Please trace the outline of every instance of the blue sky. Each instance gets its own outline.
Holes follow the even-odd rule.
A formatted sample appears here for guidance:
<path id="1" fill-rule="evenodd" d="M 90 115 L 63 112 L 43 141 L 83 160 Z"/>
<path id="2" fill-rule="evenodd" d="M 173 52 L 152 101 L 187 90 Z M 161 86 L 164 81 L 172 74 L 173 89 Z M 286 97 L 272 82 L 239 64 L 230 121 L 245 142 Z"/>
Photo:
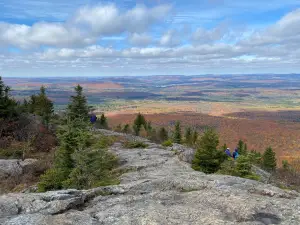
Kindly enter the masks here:
<path id="1" fill-rule="evenodd" d="M 178 74 L 208 74 L 275 73 L 300 73 L 300 0 L 262 0 L 150 0 L 112 0 L 108 1 L 82 0 L 63 1 L 59 0 L 0 0 L 0 75 L 7 76 L 92 76 Z"/>

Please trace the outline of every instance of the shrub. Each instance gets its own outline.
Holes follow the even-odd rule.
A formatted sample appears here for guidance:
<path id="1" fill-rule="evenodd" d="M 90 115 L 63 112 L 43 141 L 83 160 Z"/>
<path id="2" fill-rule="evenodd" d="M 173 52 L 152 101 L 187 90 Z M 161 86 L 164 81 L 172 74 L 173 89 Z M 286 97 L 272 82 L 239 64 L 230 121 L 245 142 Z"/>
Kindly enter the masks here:
<path id="1" fill-rule="evenodd" d="M 170 140 L 166 140 L 168 141 L 164 141 L 162 144 L 162 146 L 167 147 L 172 147 L 173 145 L 172 141 Z"/>
<path id="2" fill-rule="evenodd" d="M 45 174 L 41 175 L 41 178 L 39 183 L 38 184 L 38 190 L 39 192 L 43 192 L 51 190 L 57 190 L 62 188 L 63 187 L 63 183 L 66 179 L 70 171 L 61 169 L 62 168 L 53 168 L 48 170 L 47 170 Z"/>
<path id="3" fill-rule="evenodd" d="M 0 158 L 5 159 L 21 159 L 23 154 L 23 153 L 26 143 L 25 144 L 21 142 L 12 142 L 10 146 L 7 148 L 0 148 Z"/>
<path id="4" fill-rule="evenodd" d="M 243 178 L 255 180 L 259 181 L 260 180 L 260 176 L 252 172 L 252 165 L 249 156 L 242 155 L 235 161 L 229 158 L 223 163 L 222 164 L 219 171 L 216 173 L 221 174 L 235 176 L 241 177 Z"/>
<path id="5" fill-rule="evenodd" d="M 98 150 L 88 150 L 74 153 L 73 157 L 74 159 L 75 167 L 72 171 L 67 179 L 63 183 L 63 187 L 67 188 L 86 189 L 95 187 L 103 184 L 107 185 L 111 184 L 111 182 L 115 183 L 115 179 L 112 175 L 112 169 L 117 165 L 118 161 L 117 157 L 111 153 L 104 149 Z"/>
<path id="6" fill-rule="evenodd" d="M 235 163 L 233 159 L 231 158 L 227 158 L 221 165 L 219 170 L 216 172 L 219 174 L 235 176 L 237 176 L 237 174 L 235 168 Z"/>
<path id="7" fill-rule="evenodd" d="M 58 144 L 57 141 L 58 143 L 56 136 L 47 131 L 48 132 L 41 132 L 35 136 L 31 142 L 31 146 L 32 146 L 34 151 L 39 152 L 48 152 Z"/>
<path id="8" fill-rule="evenodd" d="M 124 141 L 123 147 L 131 149 L 136 148 L 145 148 L 149 146 L 143 142 L 139 141 L 126 141 L 125 143 Z"/>
<path id="9" fill-rule="evenodd" d="M 115 137 L 109 136 L 110 137 L 106 136 L 101 136 L 99 140 L 93 145 L 93 148 L 100 149 L 105 149 L 111 146 L 115 143 Z"/>

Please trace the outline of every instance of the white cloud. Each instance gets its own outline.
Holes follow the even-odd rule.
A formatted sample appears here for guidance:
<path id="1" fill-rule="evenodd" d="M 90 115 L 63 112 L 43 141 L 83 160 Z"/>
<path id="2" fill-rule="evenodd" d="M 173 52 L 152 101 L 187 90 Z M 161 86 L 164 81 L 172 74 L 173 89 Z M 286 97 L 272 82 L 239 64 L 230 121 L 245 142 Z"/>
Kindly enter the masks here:
<path id="1" fill-rule="evenodd" d="M 171 5 L 161 5 L 151 8 L 140 5 L 122 13 L 114 4 L 109 4 L 107 5 L 87 6 L 83 7 L 69 20 L 63 23 L 52 23 L 40 22 L 36 23 L 31 26 L 25 25 L 4 23 L 0 23 L 0 45 L 5 46 L 13 46 L 21 48 L 30 48 L 44 45 L 48 46 L 63 47 L 89 45 L 95 43 L 102 36 L 108 36 L 117 35 L 126 32 L 139 32 L 147 30 L 151 25 L 163 19 L 171 9 Z"/>
<path id="2" fill-rule="evenodd" d="M 252 46 L 273 45 L 290 45 L 295 43 L 299 44 L 300 38 L 300 8 L 289 13 L 283 17 L 276 23 L 260 31 L 255 32 L 247 39 L 241 41 L 241 44 Z"/>
<path id="3" fill-rule="evenodd" d="M 87 26 L 91 28 L 93 32 L 98 34 L 105 35 L 111 35 L 118 34 L 122 33 L 126 31 L 131 32 L 137 32 L 139 33 L 145 31 L 151 25 L 155 23 L 164 19 L 171 9 L 171 5 L 160 5 L 152 8 L 148 8 L 143 5 L 138 5 L 132 9 L 125 12 L 121 12 L 116 6 L 115 4 L 111 4 L 107 5 L 99 5 L 95 7 L 86 6 L 80 9 L 75 15 L 73 20 L 77 24 Z"/>
<path id="4" fill-rule="evenodd" d="M 60 23 L 37 23 L 32 26 L 13 24 L 4 23 L 0 23 L 0 45 L 9 45 L 18 47 L 23 48 L 28 48 L 37 47 L 42 45 L 53 46 L 68 46 L 83 45 L 90 44 L 95 41 L 95 38 L 86 36 L 80 32 L 77 28 L 72 27 L 68 27 L 64 24 Z"/>
<path id="5" fill-rule="evenodd" d="M 134 34 L 130 34 L 128 38 L 129 43 L 133 45 L 134 46 L 146 46 L 152 43 L 153 41 L 152 37 L 150 35 L 143 33 L 142 34 L 136 33 L 132 33 Z"/>
<path id="6" fill-rule="evenodd" d="M 206 30 L 202 28 L 198 28 L 192 35 L 192 39 L 193 43 L 197 44 L 210 43 L 221 40 L 226 34 L 228 31 L 227 25 L 224 23 L 212 29 L 208 30 Z"/>
<path id="7" fill-rule="evenodd" d="M 159 42 L 160 45 L 164 46 L 168 46 L 172 47 L 173 46 L 177 46 L 181 43 L 181 39 L 180 34 L 177 30 L 169 30 L 163 34 Z M 184 34 L 181 35 L 184 36 Z"/>

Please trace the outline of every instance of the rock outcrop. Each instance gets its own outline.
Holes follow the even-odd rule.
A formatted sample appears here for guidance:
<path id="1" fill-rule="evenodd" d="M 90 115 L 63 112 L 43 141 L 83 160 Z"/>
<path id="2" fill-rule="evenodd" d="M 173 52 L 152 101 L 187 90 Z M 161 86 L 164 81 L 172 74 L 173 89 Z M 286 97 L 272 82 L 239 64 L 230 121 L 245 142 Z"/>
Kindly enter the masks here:
<path id="1" fill-rule="evenodd" d="M 170 224 L 187 225 L 204 225 L 208 224 L 215 225 L 222 224 L 233 225 L 237 224 L 246 225 L 256 225 L 277 224 L 300 225 L 300 197 L 298 193 L 291 191 L 285 191 L 267 184 L 236 177 L 217 175 L 206 175 L 200 172 L 193 171 L 188 163 L 179 160 L 177 152 L 152 143 L 145 149 L 123 149 L 121 143 L 117 143 L 110 149 L 120 157 L 122 166 L 127 172 L 121 176 L 121 185 L 102 187 L 84 191 L 72 190 L 66 190 L 43 193 L 21 194 L 8 194 L 0 197 L 0 224 L 9 225 L 57 225 L 61 224 L 94 225 L 164 225 Z"/>
<path id="2" fill-rule="evenodd" d="M 22 175 L 22 174 L 26 168 L 31 166 L 38 161 L 35 159 L 25 159 L 24 161 L 16 159 L 4 160 L 6 159 L 0 159 L 0 179 L 5 179 L 8 177 L 14 176 L 18 176 Z"/>

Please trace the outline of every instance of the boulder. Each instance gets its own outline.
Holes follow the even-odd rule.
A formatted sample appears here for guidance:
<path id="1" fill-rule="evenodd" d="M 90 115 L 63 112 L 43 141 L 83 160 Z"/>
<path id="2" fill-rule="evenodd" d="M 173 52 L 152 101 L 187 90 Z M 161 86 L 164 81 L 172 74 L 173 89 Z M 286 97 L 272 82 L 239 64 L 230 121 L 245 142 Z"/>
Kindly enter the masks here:
<path id="1" fill-rule="evenodd" d="M 22 175 L 24 170 L 29 167 L 36 163 L 38 161 L 35 159 L 25 159 L 24 161 L 16 159 L 12 159 L 8 160 L 4 159 L 0 159 L 0 179 L 5 179 L 8 177 L 14 176 L 18 176 Z"/>

